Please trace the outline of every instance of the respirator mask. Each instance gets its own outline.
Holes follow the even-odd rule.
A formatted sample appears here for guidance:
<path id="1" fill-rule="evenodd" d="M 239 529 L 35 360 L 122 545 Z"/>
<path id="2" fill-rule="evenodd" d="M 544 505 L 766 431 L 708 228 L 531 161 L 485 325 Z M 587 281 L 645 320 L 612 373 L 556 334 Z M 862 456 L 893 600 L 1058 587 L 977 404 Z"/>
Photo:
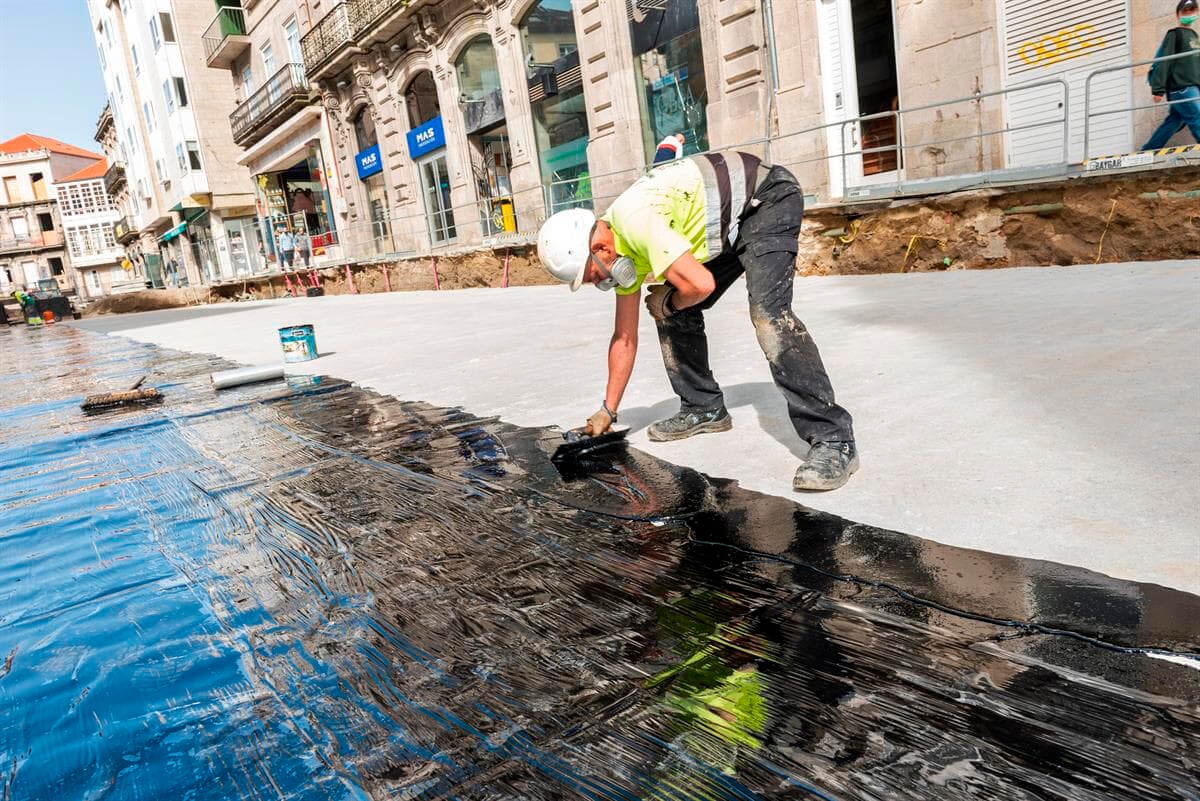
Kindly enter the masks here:
<path id="1" fill-rule="evenodd" d="M 590 254 L 590 258 L 605 277 L 595 284 L 601 291 L 609 291 L 617 287 L 628 288 L 636 285 L 638 277 L 637 271 L 632 259 L 622 256 L 618 257 L 608 269 L 596 258 L 594 254 Z"/>

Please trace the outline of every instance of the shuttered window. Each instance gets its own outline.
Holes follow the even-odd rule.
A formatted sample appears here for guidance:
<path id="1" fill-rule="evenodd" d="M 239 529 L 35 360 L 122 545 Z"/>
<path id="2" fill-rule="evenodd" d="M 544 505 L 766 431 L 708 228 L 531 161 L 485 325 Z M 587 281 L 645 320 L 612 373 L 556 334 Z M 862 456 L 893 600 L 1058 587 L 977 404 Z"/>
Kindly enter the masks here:
<path id="1" fill-rule="evenodd" d="M 1007 88 L 1054 79 L 1066 80 L 1070 93 L 1070 161 L 1077 162 L 1084 158 L 1085 77 L 1095 69 L 1130 62 L 1131 56 L 1128 0 L 1095 0 L 1085 3 L 1074 0 L 1000 0 L 1002 7 L 1005 77 Z M 1033 166 L 1061 161 L 1062 126 L 1046 126 L 1017 131 L 1008 136 L 1008 166 Z M 1009 93 L 1006 98 L 1009 128 L 1020 128 L 1063 118 L 1061 86 Z M 1132 146 L 1131 116 L 1126 112 L 1092 118 L 1091 155 L 1127 152 Z M 1131 107 L 1131 70 L 1097 77 L 1091 84 L 1091 110 L 1095 112 Z"/>

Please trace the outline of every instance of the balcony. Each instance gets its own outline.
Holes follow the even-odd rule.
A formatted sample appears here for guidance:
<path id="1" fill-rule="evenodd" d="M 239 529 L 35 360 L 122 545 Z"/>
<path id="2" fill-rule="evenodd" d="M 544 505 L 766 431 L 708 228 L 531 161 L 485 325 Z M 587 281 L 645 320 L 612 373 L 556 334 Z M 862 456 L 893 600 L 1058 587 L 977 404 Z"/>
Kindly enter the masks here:
<path id="1" fill-rule="evenodd" d="M 305 76 L 305 68 L 299 64 L 289 64 L 269 78 L 266 83 L 235 109 L 230 119 L 234 141 L 240 147 L 247 148 L 260 141 L 289 117 L 312 102 L 313 97 Z"/>
<path id="2" fill-rule="evenodd" d="M 120 162 L 114 162 L 108 168 L 104 176 L 104 185 L 106 193 L 111 196 L 114 196 L 117 190 L 126 183 L 125 165 Z"/>
<path id="3" fill-rule="evenodd" d="M 242 6 L 226 6 L 218 9 L 216 15 L 202 36 L 207 66 L 211 68 L 231 68 L 235 60 L 250 48 L 250 40 L 246 33 L 245 15 Z"/>
<path id="4" fill-rule="evenodd" d="M 128 217 L 121 217 L 114 225 L 113 229 L 114 233 L 114 237 L 118 243 L 123 245 L 134 239 L 139 235 L 136 229 L 132 224 Z"/>
<path id="5" fill-rule="evenodd" d="M 353 44 L 347 7 L 346 3 L 338 3 L 308 31 L 301 40 L 302 55 L 307 72 L 314 76 L 334 58 L 339 52 Z"/>
<path id="6" fill-rule="evenodd" d="M 301 40 L 302 56 L 309 76 L 315 80 L 337 63 L 338 57 L 344 54 L 361 53 L 361 47 L 371 43 L 388 40 L 398 33 L 407 18 L 406 12 L 418 4 L 418 0 L 346 0 L 337 3 Z"/>
<path id="7" fill-rule="evenodd" d="M 4 239 L 0 239 L 0 253 L 6 253 L 31 252 L 48 248 L 62 247 L 63 243 L 61 232 L 57 231 L 47 231 L 45 232 L 33 232 L 25 236 Z"/>

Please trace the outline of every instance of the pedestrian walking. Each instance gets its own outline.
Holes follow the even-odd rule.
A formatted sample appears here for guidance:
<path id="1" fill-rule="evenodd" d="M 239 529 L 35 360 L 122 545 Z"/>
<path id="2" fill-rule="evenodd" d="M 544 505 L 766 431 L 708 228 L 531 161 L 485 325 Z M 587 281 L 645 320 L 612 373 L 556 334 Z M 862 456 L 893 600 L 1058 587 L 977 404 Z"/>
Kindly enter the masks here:
<path id="1" fill-rule="evenodd" d="M 1157 62 L 1149 75 L 1154 102 L 1159 103 L 1165 100 L 1170 104 L 1166 118 L 1142 149 L 1157 150 L 1165 147 L 1172 137 L 1186 126 L 1196 142 L 1200 144 L 1200 36 L 1193 27 L 1200 16 L 1198 0 L 1181 0 L 1176 9 L 1179 25 L 1167 31 L 1155 58 L 1189 53 L 1193 56 Z"/>

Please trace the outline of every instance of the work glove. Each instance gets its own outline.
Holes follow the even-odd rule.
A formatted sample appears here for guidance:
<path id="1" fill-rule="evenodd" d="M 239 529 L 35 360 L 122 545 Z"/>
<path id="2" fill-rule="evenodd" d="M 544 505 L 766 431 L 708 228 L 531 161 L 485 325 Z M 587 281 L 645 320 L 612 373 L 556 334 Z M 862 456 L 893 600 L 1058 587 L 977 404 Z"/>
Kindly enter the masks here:
<path id="1" fill-rule="evenodd" d="M 588 419 L 585 429 L 589 436 L 598 436 L 608 432 L 617 419 L 617 415 L 609 410 L 603 403 L 602 407 Z"/>
<path id="2" fill-rule="evenodd" d="M 676 291 L 671 284 L 660 284 L 652 287 L 646 297 L 645 304 L 651 316 L 656 320 L 661 321 L 673 315 L 678 312 L 671 301 Z"/>

